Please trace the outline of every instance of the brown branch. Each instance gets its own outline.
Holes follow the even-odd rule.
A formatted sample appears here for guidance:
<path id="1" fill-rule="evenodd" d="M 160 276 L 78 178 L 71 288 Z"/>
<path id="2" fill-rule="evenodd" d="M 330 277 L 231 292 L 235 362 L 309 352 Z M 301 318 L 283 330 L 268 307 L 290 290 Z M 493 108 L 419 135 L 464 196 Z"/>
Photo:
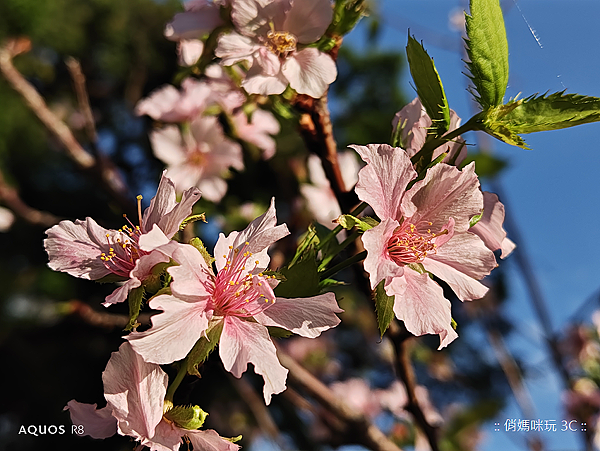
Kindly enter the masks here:
<path id="1" fill-rule="evenodd" d="M 82 320 L 88 324 L 96 327 L 110 329 L 119 328 L 123 329 L 129 322 L 129 316 L 127 315 L 110 313 L 106 311 L 98 311 L 84 302 L 75 299 L 66 302 L 61 309 L 64 313 L 79 316 Z M 140 323 L 146 325 L 150 325 L 150 314 L 140 314 L 137 320 Z"/>
<path id="2" fill-rule="evenodd" d="M 231 376 L 231 382 L 243 401 L 247 404 L 253 415 L 260 429 L 274 439 L 277 439 L 279 432 L 278 428 L 263 400 L 257 393 L 253 387 L 243 375 L 240 379 Z"/>
<path id="3" fill-rule="evenodd" d="M 381 451 L 401 451 L 401 449 L 391 441 L 373 424 L 369 421 L 365 415 L 348 406 L 346 403 L 333 394 L 329 388 L 289 356 L 280 350 L 278 350 L 278 356 L 281 363 L 284 367 L 288 368 L 291 382 L 305 390 L 321 404 L 335 415 L 341 420 L 348 424 L 348 431 L 355 435 L 357 443 L 361 444 L 372 450 Z"/>
<path id="4" fill-rule="evenodd" d="M 44 100 L 35 89 L 12 64 L 12 57 L 29 49 L 26 38 L 19 40 L 10 40 L 0 47 L 0 71 L 13 89 L 22 97 L 26 104 L 48 130 L 55 136 L 65 149 L 68 155 L 80 169 L 87 171 L 95 177 L 112 198 L 116 200 L 124 211 L 129 212 L 133 206 L 132 199 L 122 179 L 114 166 L 106 158 L 96 159 L 82 147 L 66 124 L 62 121 L 49 109 Z"/>
<path id="5" fill-rule="evenodd" d="M 6 183 L 3 173 L 0 170 L 0 198 L 6 206 L 10 208 L 15 214 L 31 224 L 43 227 L 50 227 L 60 221 L 61 219 L 48 212 L 38 210 L 33 208 L 28 205 L 21 199 L 17 190 Z"/>
<path id="6" fill-rule="evenodd" d="M 72 57 L 68 57 L 65 62 L 73 81 L 76 94 L 78 101 L 80 112 L 84 117 L 85 128 L 88 138 L 95 148 L 97 141 L 97 134 L 95 124 L 95 122 L 90 104 L 89 97 L 86 87 L 86 80 L 80 65 L 79 61 Z"/>
<path id="7" fill-rule="evenodd" d="M 293 102 L 294 105 L 301 114 L 299 124 L 301 135 L 308 149 L 320 157 L 327 178 L 342 210 L 348 212 L 359 202 L 353 190 L 348 193 L 343 180 L 337 153 L 337 144 L 333 134 L 333 129 L 327 102 L 327 94 L 318 100 L 306 95 L 297 95 Z"/>
<path id="8" fill-rule="evenodd" d="M 398 327 L 390 328 L 390 337 L 395 348 L 396 352 L 396 368 L 397 376 L 403 383 L 406 389 L 408 401 L 404 409 L 411 413 L 418 427 L 425 435 L 428 441 L 432 451 L 439 451 L 438 438 L 438 428 L 429 424 L 416 396 L 416 378 L 413 367 L 410 360 L 408 349 L 409 339 L 413 337 L 402 324 L 402 327 Z"/>

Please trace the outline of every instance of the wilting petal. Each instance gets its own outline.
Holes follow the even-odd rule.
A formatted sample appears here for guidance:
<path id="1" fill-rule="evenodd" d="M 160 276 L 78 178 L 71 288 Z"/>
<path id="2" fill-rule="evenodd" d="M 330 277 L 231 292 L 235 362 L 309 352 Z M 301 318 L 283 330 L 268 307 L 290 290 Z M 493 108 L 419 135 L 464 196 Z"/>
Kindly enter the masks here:
<path id="1" fill-rule="evenodd" d="M 292 7 L 287 14 L 282 28 L 297 37 L 299 43 L 307 44 L 317 41 L 325 32 L 332 20 L 333 14 L 333 9 L 330 0 L 294 0 Z"/>
<path id="2" fill-rule="evenodd" d="M 381 280 L 385 280 L 384 286 L 389 285 L 395 279 L 402 276 L 404 272 L 404 267 L 396 263 L 390 259 L 388 251 L 388 244 L 394 231 L 399 225 L 397 221 L 392 219 L 386 218 L 377 226 L 364 232 L 362 238 L 363 244 L 367 252 L 367 256 L 364 261 L 364 269 L 368 273 L 372 290 L 376 287 Z"/>
<path id="3" fill-rule="evenodd" d="M 455 234 L 468 231 L 470 218 L 479 213 L 483 207 L 483 197 L 479 185 L 479 181 L 474 171 L 474 164 L 470 164 L 460 171 L 455 167 L 441 163 L 428 170 L 424 179 L 417 182 L 407 192 L 402 202 L 402 210 L 411 210 L 416 206 L 417 212 L 413 215 L 408 215 L 412 223 L 416 224 L 420 222 L 430 222 L 431 230 L 442 230 L 447 223 L 449 218 L 453 218 L 455 222 L 454 227 Z"/>
<path id="4" fill-rule="evenodd" d="M 315 48 L 306 48 L 286 59 L 281 70 L 283 74 L 289 81 L 291 87 L 301 94 L 306 94 L 312 97 L 317 98 L 322 97 L 330 84 L 334 82 L 337 76 L 337 71 L 335 63 L 330 55 L 321 52 Z"/>
<path id="5" fill-rule="evenodd" d="M 219 436 L 217 432 L 213 430 L 195 430 L 193 431 L 185 431 L 187 436 L 192 444 L 194 450 L 203 451 L 235 451 L 241 447 Z"/>
<path id="6" fill-rule="evenodd" d="M 275 303 L 271 305 L 260 313 L 254 316 L 257 321 L 266 326 L 271 326 L 280 327 L 302 336 L 310 338 L 314 338 L 320 335 L 322 331 L 337 326 L 340 322 L 339 318 L 334 314 L 344 312 L 339 307 L 336 301 L 335 294 L 331 293 L 324 294 L 307 298 L 277 298 Z"/>
<path id="7" fill-rule="evenodd" d="M 225 369 L 238 378 L 246 371 L 248 363 L 252 363 L 256 373 L 262 375 L 264 379 L 264 397 L 266 405 L 270 403 L 272 395 L 285 391 L 288 370 L 281 366 L 277 357 L 275 347 L 265 326 L 260 324 L 229 316 L 224 318 L 224 325 L 219 346 L 219 353 Z"/>
<path id="8" fill-rule="evenodd" d="M 449 284 L 459 299 L 468 300 L 478 299 L 484 296 L 489 289 L 477 281 L 490 273 L 497 265 L 493 254 L 476 235 L 468 232 L 454 235 L 452 239 L 438 248 L 436 253 L 427 257 L 422 263 L 426 270 L 431 272 Z"/>
<path id="9" fill-rule="evenodd" d="M 403 296 L 396 296 L 394 304 L 394 311 L 398 319 L 403 320 L 408 331 L 417 336 L 425 334 L 440 334 L 440 349 L 446 346 L 458 336 L 451 325 L 451 303 L 444 297 L 442 288 L 430 278 L 428 274 L 420 274 L 411 269 L 407 269 L 404 276 L 407 286 Z"/>
<path id="10" fill-rule="evenodd" d="M 196 343 L 208 326 L 208 321 L 206 315 L 206 301 L 190 303 L 168 295 L 161 295 L 152 299 L 149 304 L 150 308 L 164 311 L 152 317 L 152 326 L 147 332 L 134 332 L 125 337 L 131 344 L 134 350 L 149 362 L 163 364 L 171 363 L 183 359 Z"/>
<path id="11" fill-rule="evenodd" d="M 168 382 L 168 375 L 157 365 L 145 362 L 132 348 L 129 343 L 123 343 L 117 352 L 112 353 L 111 357 L 102 376 L 104 387 L 105 397 L 113 410 L 113 415 L 117 418 L 119 433 L 141 439 L 148 438 L 154 436 L 156 426 L 162 420 L 164 399 Z"/>
<path id="12" fill-rule="evenodd" d="M 100 258 L 102 251 L 102 245 L 109 244 L 106 235 L 109 231 L 99 226 L 93 219 L 88 217 L 85 221 L 76 220 L 74 223 L 66 220 L 59 223 L 46 231 L 48 238 L 43 242 L 49 258 L 48 266 L 55 271 L 65 272 L 75 277 L 93 280 L 99 279 L 111 273 L 104 264 Z"/>
<path id="13" fill-rule="evenodd" d="M 80 403 L 74 400 L 70 400 L 64 410 L 69 410 L 69 412 L 73 425 L 84 425 L 84 431 L 82 435 L 88 435 L 96 439 L 102 439 L 110 437 L 117 432 L 117 421 L 112 415 L 112 410 L 109 405 L 101 409 L 97 409 L 96 404 L 90 404 Z"/>
<path id="14" fill-rule="evenodd" d="M 405 208 L 405 211 L 401 211 L 400 207 L 407 185 L 417 175 L 410 160 L 404 151 L 399 148 L 394 148 L 386 144 L 371 144 L 367 146 L 354 145 L 350 147 L 356 150 L 367 165 L 359 171 L 358 182 L 355 189 L 359 198 L 370 205 L 381 219 L 387 218 L 400 219 L 403 213 L 407 216 L 411 216 L 416 208 Z"/>
<path id="15" fill-rule="evenodd" d="M 488 248 L 493 251 L 500 249 L 502 250 L 501 258 L 507 257 L 516 247 L 514 243 L 506 237 L 506 232 L 503 228 L 503 224 L 505 215 L 504 205 L 499 200 L 496 194 L 488 192 L 483 192 L 484 204 L 482 217 L 469 231 L 474 233 L 480 237 Z"/>

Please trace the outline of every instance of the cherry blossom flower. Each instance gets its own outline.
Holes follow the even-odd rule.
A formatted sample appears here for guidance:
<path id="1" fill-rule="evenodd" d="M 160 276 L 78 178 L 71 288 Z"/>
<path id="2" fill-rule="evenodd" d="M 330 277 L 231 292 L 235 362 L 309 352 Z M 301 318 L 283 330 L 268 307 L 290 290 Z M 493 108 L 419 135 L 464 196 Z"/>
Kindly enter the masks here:
<path id="1" fill-rule="evenodd" d="M 217 118 L 213 116 L 201 116 L 191 121 L 187 130 L 182 134 L 177 126 L 169 126 L 151 133 L 150 138 L 155 156 L 162 161 L 167 164 L 167 173 L 174 183 L 178 192 L 193 186 L 199 188 L 205 198 L 213 202 L 219 202 L 227 190 L 227 184 L 223 177 L 227 175 L 229 167 L 239 170 L 244 169 L 241 146 L 225 137 Z"/>
<path id="2" fill-rule="evenodd" d="M 250 66 L 242 87 L 249 93 L 267 95 L 282 93 L 289 85 L 299 93 L 320 98 L 337 76 L 336 65 L 331 57 L 315 48 L 308 47 L 298 50 L 299 45 L 316 42 L 324 33 L 331 22 L 333 13 L 331 2 L 327 0 L 236 0 L 232 5 L 232 18 L 236 31 L 220 35 L 215 53 L 216 56 L 222 58 L 221 64 L 228 66 L 244 61 Z"/>
<path id="3" fill-rule="evenodd" d="M 148 331 L 132 333 L 126 337 L 136 351 L 148 362 L 163 364 L 183 359 L 201 337 L 206 336 L 208 328 L 222 327 L 219 345 L 219 354 L 226 370 L 238 378 L 246 370 L 248 363 L 252 363 L 256 373 L 262 375 L 265 381 L 264 392 L 265 403 L 269 404 L 272 395 L 284 391 L 288 371 L 279 362 L 266 325 L 284 328 L 304 337 L 314 338 L 340 322 L 335 313 L 341 312 L 332 292 L 308 298 L 276 298 L 272 289 L 278 281 L 264 273 L 270 260 L 267 250 L 271 244 L 289 234 L 286 224 L 276 226 L 274 198 L 267 212 L 253 221 L 241 232 L 234 231 L 226 237 L 221 235 L 215 246 L 216 275 L 203 257 L 192 245 L 179 244 L 171 256 L 179 265 L 167 269 L 173 278 L 171 286 L 172 295 L 159 295 L 149 302 L 150 307 L 164 312 L 152 317 L 152 326 Z M 158 237 L 161 233 L 156 227 L 154 231 Z M 152 245 L 162 244 L 158 238 Z M 162 243 L 168 242 L 163 235 Z"/>
<path id="4" fill-rule="evenodd" d="M 341 215 L 341 209 L 324 171 L 319 157 L 313 154 L 309 156 L 307 164 L 310 177 L 312 184 L 300 184 L 300 192 L 306 200 L 307 207 L 310 212 L 317 221 L 327 227 L 332 229 L 337 225 L 331 222 Z M 358 160 L 353 152 L 338 152 L 338 158 L 345 187 L 347 191 L 351 190 L 357 182 L 357 174 L 360 167 Z"/>
<path id="5" fill-rule="evenodd" d="M 253 111 L 249 121 L 247 114 L 242 111 L 231 117 L 238 137 L 243 140 L 253 144 L 263 151 L 263 159 L 269 159 L 275 154 L 276 146 L 275 140 L 271 136 L 279 133 L 280 129 L 279 123 L 272 113 L 259 108 Z"/>
<path id="6" fill-rule="evenodd" d="M 139 248 L 139 239 L 156 225 L 169 239 L 177 232 L 182 221 L 191 215 L 193 205 L 200 197 L 199 189 L 191 188 L 184 192 L 180 203 L 176 202 L 175 186 L 171 180 L 163 173 L 156 195 L 143 215 L 139 214 L 140 226 L 125 226 L 118 230 L 106 230 L 89 217 L 84 221 L 77 220 L 73 222 L 65 220 L 46 231 L 48 237 L 44 242 L 45 248 L 49 256 L 48 266 L 54 270 L 64 272 L 76 277 L 92 280 L 97 280 L 112 274 L 120 277 L 127 281 L 106 298 L 105 306 L 125 300 L 131 290 L 138 287 L 147 279 L 152 276 L 152 269 L 156 264 L 170 261 L 162 252 L 147 252 Z"/>
<path id="7" fill-rule="evenodd" d="M 505 258 L 512 253 L 516 246 L 514 242 L 507 238 L 503 225 L 505 214 L 504 206 L 499 200 L 496 194 L 488 192 L 483 192 L 484 206 L 483 213 L 481 219 L 473 226 L 468 230 L 479 236 L 487 247 L 492 251 L 501 250 L 501 258 Z"/>
<path id="8" fill-rule="evenodd" d="M 427 135 L 428 129 L 432 127 L 432 120 L 428 115 L 420 99 L 417 97 L 394 116 L 392 124 L 394 130 L 401 126 L 401 135 L 402 145 L 409 157 L 414 156 L 424 145 Z M 459 166 L 466 156 L 467 151 L 464 139 L 459 137 L 439 147 L 434 150 L 433 159 L 438 158 L 443 152 L 448 152 L 448 156 L 444 158 L 443 162 L 453 164 Z M 449 131 L 454 130 L 460 126 L 461 120 L 453 110 L 450 110 L 450 122 Z"/>
<path id="9" fill-rule="evenodd" d="M 363 264 L 369 275 L 372 289 L 383 280 L 386 293 L 390 296 L 395 296 L 394 311 L 397 318 L 403 320 L 408 330 L 415 335 L 439 334 L 442 349 L 458 336 L 451 325 L 450 302 L 444 298 L 442 288 L 429 277 L 428 271 L 448 283 L 459 299 L 464 301 L 482 298 L 488 290 L 479 280 L 486 276 L 497 265 L 493 253 L 476 234 L 469 231 L 471 218 L 481 213 L 483 206 L 483 197 L 472 163 L 460 171 L 456 167 L 441 163 L 428 170 L 425 178 L 417 182 L 406 192 L 406 186 L 417 176 L 405 150 L 387 145 L 373 145 L 365 146 L 352 146 L 368 164 L 360 171 L 356 191 L 359 198 L 370 205 L 381 220 L 380 224 L 364 233 L 363 242 L 368 254 Z"/>
<path id="10" fill-rule="evenodd" d="M 184 3 L 184 12 L 175 14 L 173 20 L 166 26 L 164 34 L 170 40 L 176 41 L 201 38 L 216 28 L 224 23 L 220 15 L 220 6 L 229 2 L 221 1 L 197 0 L 189 0 Z"/>
<path id="11" fill-rule="evenodd" d="M 73 424 L 84 425 L 84 434 L 99 439 L 107 438 L 117 433 L 132 437 L 142 445 L 149 447 L 151 451 L 173 451 L 178 450 L 184 437 L 192 443 L 195 451 L 235 451 L 240 447 L 222 438 L 213 430 L 188 430 L 165 417 L 169 409 L 165 405 L 165 398 L 168 382 L 168 375 L 156 364 L 146 362 L 134 352 L 129 343 L 123 343 L 117 352 L 113 352 L 102 376 L 107 406 L 98 410 L 96 404 L 90 405 L 71 400 L 65 408 L 70 414 Z"/>

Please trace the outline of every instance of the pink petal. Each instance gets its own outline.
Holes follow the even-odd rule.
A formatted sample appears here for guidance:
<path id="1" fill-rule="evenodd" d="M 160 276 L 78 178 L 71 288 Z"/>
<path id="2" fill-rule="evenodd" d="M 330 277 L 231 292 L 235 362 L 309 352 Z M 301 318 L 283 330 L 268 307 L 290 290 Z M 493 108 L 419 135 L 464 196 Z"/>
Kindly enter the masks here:
<path id="1" fill-rule="evenodd" d="M 385 280 L 384 286 L 390 285 L 393 279 L 403 276 L 404 271 L 404 267 L 399 265 L 390 259 L 388 249 L 388 244 L 394 231 L 399 225 L 397 221 L 392 219 L 386 218 L 377 226 L 366 231 L 362 237 L 363 244 L 367 252 L 367 256 L 364 261 L 364 269 L 368 273 L 372 290 L 376 287 L 381 280 Z"/>
<path id="2" fill-rule="evenodd" d="M 483 192 L 484 204 L 482 217 L 469 231 L 474 233 L 480 237 L 488 248 L 493 251 L 502 249 L 502 253 L 501 258 L 504 258 L 512 252 L 516 246 L 512 241 L 506 238 L 506 232 L 503 228 L 503 224 L 505 215 L 504 206 L 499 200 L 496 194 L 488 192 Z"/>
<path id="3" fill-rule="evenodd" d="M 263 75 L 260 68 L 248 73 L 245 80 L 242 82 L 242 86 L 248 94 L 273 95 L 281 94 L 289 84 L 287 79 L 280 73 L 276 75 Z"/>
<path id="4" fill-rule="evenodd" d="M 75 223 L 65 220 L 45 231 L 48 237 L 43 243 L 49 256 L 48 266 L 55 271 L 65 272 L 73 276 L 90 280 L 99 279 L 111 273 L 100 259 L 103 248 L 108 242 L 106 235 L 109 231 L 99 226 L 93 219 L 88 217 L 85 221 L 76 220 Z"/>
<path id="5" fill-rule="evenodd" d="M 333 14 L 333 9 L 330 0 L 296 0 L 292 3 L 292 7 L 286 16 L 282 29 L 295 35 L 299 43 L 306 44 L 316 42 L 325 32 L 332 20 Z"/>
<path id="6" fill-rule="evenodd" d="M 174 126 L 168 126 L 158 130 L 156 130 L 150 133 L 150 140 L 154 155 L 160 160 L 169 166 L 181 164 L 185 162 L 186 158 L 185 150 L 183 148 L 182 138 L 178 127 Z"/>
<path id="7" fill-rule="evenodd" d="M 215 55 L 222 59 L 221 64 L 225 66 L 230 66 L 242 61 L 252 63 L 254 51 L 255 52 L 262 46 L 250 38 L 241 35 L 235 32 L 219 35 L 217 48 L 215 50 Z"/>
<path id="8" fill-rule="evenodd" d="M 449 284 L 459 299 L 468 300 L 479 299 L 487 293 L 488 289 L 478 281 L 491 272 L 497 265 L 493 254 L 476 235 L 467 232 L 454 235 L 452 239 L 438 248 L 435 254 L 430 254 L 422 263 L 426 270 L 431 272 Z"/>
<path id="9" fill-rule="evenodd" d="M 118 352 L 113 352 L 102 376 L 106 400 L 113 410 L 113 415 L 117 418 L 119 433 L 141 439 L 150 438 L 154 435 L 156 426 L 162 420 L 164 399 L 168 382 L 168 375 L 157 365 L 145 362 L 132 348 L 128 342 L 121 344 Z"/>
<path id="10" fill-rule="evenodd" d="M 232 5 L 232 20 L 236 28 L 239 32 L 248 36 L 253 36 L 257 33 L 264 31 L 268 28 L 268 22 L 273 22 L 276 29 L 280 30 L 280 27 L 284 20 L 286 14 L 289 10 L 291 6 L 291 0 L 235 0 Z"/>
<path id="11" fill-rule="evenodd" d="M 84 433 L 81 435 L 88 435 L 96 439 L 102 439 L 110 437 L 117 432 L 117 421 L 112 415 L 112 410 L 109 405 L 101 409 L 97 409 L 96 404 L 86 404 L 71 400 L 67 404 L 63 410 L 69 410 L 71 421 L 74 425 L 84 425 Z"/>
<path id="12" fill-rule="evenodd" d="M 189 11 L 175 14 L 174 18 L 166 27 L 164 33 L 167 38 L 174 41 L 184 39 L 202 38 L 206 34 L 210 32 L 217 27 L 223 24 L 220 14 L 220 9 L 208 3 L 207 7 L 193 11 Z"/>
<path id="13" fill-rule="evenodd" d="M 324 294 L 307 298 L 277 298 L 275 303 L 271 305 L 260 313 L 254 316 L 257 321 L 266 326 L 271 326 L 280 327 L 302 336 L 310 338 L 314 338 L 320 335 L 322 331 L 329 329 L 338 325 L 341 320 L 334 314 L 344 312 L 339 307 L 336 301 L 335 294 L 331 293 Z"/>
<path id="14" fill-rule="evenodd" d="M 148 362 L 163 364 L 171 363 L 183 359 L 208 327 L 208 321 L 205 314 L 206 302 L 198 302 L 192 303 L 167 295 L 161 295 L 152 299 L 149 304 L 152 309 L 164 311 L 152 317 L 152 327 L 146 332 L 133 332 L 125 337 L 131 344 L 136 353 L 140 354 Z"/>
<path id="15" fill-rule="evenodd" d="M 279 393 L 285 390 L 288 370 L 281 366 L 277 357 L 275 347 L 265 326 L 260 324 L 240 319 L 236 317 L 227 316 L 224 321 L 224 325 L 219 345 L 219 353 L 225 369 L 238 378 L 246 371 L 248 363 L 252 363 L 256 373 L 262 375 L 265 381 L 264 390 L 264 398 L 267 405 L 271 402 L 271 395 Z"/>
<path id="16" fill-rule="evenodd" d="M 291 87 L 301 94 L 306 94 L 315 98 L 319 98 L 323 96 L 330 84 L 334 82 L 337 76 L 337 71 L 335 63 L 330 55 L 321 52 L 315 48 L 306 48 L 298 52 L 287 58 L 281 69 L 282 73 L 289 81 Z"/>
<path id="17" fill-rule="evenodd" d="M 201 56 L 204 49 L 204 44 L 201 40 L 197 39 L 187 39 L 185 40 L 181 40 L 178 44 L 177 50 L 179 57 L 178 61 L 179 65 L 184 66 L 193 66 L 198 60 Z"/>
<path id="18" fill-rule="evenodd" d="M 395 219 L 400 219 L 402 215 L 400 207 L 407 185 L 417 175 L 410 160 L 404 151 L 399 148 L 393 148 L 386 144 L 371 144 L 367 146 L 360 146 L 354 145 L 350 147 L 357 151 L 367 165 L 360 170 L 356 187 L 356 192 L 359 198 L 371 206 L 380 219 L 390 218 Z M 414 213 L 415 209 L 405 208 L 404 214 L 410 216 Z"/>
<path id="19" fill-rule="evenodd" d="M 130 291 L 140 286 L 141 284 L 140 280 L 136 279 L 129 279 L 122 285 L 116 289 L 109 295 L 105 299 L 105 300 L 102 304 L 103 306 L 108 307 L 113 304 L 120 303 L 126 301 L 128 297 Z"/>
<path id="20" fill-rule="evenodd" d="M 147 440 L 142 440 L 141 444 L 150 448 L 150 451 L 176 451 L 179 449 L 182 442 L 182 436 L 187 434 L 188 431 L 181 428 L 173 424 L 169 424 L 163 418 L 155 428 L 154 436 Z M 204 451 L 201 448 L 200 451 Z"/>
<path id="21" fill-rule="evenodd" d="M 192 444 L 194 450 L 203 451 L 235 451 L 241 448 L 240 446 L 233 443 L 220 437 L 216 431 L 212 430 L 195 430 L 193 431 L 185 431 L 187 436 Z"/>
<path id="22" fill-rule="evenodd" d="M 479 181 L 474 171 L 474 164 L 470 164 L 460 171 L 455 167 L 441 163 L 428 170 L 424 179 L 417 182 L 406 194 L 402 202 L 402 210 L 413 210 L 415 206 L 418 210 L 414 215 L 410 215 L 410 222 L 416 225 L 420 222 L 431 222 L 431 230 L 442 230 L 450 217 L 455 221 L 454 227 L 455 233 L 467 232 L 471 218 L 480 213 L 483 206 L 483 197 L 479 185 Z"/>
<path id="23" fill-rule="evenodd" d="M 182 222 L 192 214 L 193 206 L 200 198 L 201 194 L 199 189 L 192 187 L 183 193 L 180 202 L 174 204 L 176 205 L 169 209 L 166 208 L 162 210 L 159 206 L 156 213 L 160 214 L 157 224 L 166 236 L 170 238 L 177 233 Z M 174 201 L 175 197 L 175 186 L 173 182 L 168 179 L 163 175 L 165 179 L 169 180 L 169 195 Z M 143 223 L 152 224 L 155 217 Z M 157 192 L 156 198 L 160 194 Z"/>
<path id="24" fill-rule="evenodd" d="M 212 273 L 212 269 L 208 267 L 205 260 L 197 249 L 190 245 L 180 244 L 177 249 L 173 254 L 173 259 L 180 265 L 168 268 L 168 272 L 172 275 L 173 279 L 171 286 L 173 294 L 181 300 L 188 302 L 198 302 L 202 301 L 207 302 L 214 291 L 214 277 Z"/>
<path id="25" fill-rule="evenodd" d="M 398 319 L 403 320 L 408 331 L 417 336 L 425 334 L 440 334 L 440 349 L 446 346 L 458 336 L 451 325 L 451 302 L 444 298 L 442 288 L 430 278 L 428 274 L 421 274 L 407 268 L 405 272 L 406 289 L 403 296 L 396 296 L 394 304 L 394 311 Z M 388 291 L 388 295 L 394 294 Z"/>
<path id="26" fill-rule="evenodd" d="M 217 203 L 223 198 L 227 191 L 227 182 L 221 178 L 216 176 L 201 178 L 196 184 L 203 194 L 204 198 L 212 202 Z"/>
<path id="27" fill-rule="evenodd" d="M 175 122 L 181 118 L 177 115 L 170 117 L 169 112 L 173 110 L 181 97 L 181 93 L 172 85 L 165 85 L 155 90 L 147 97 L 143 99 L 136 105 L 135 112 L 138 115 L 147 115 L 156 120 L 160 120 L 168 122 Z"/>

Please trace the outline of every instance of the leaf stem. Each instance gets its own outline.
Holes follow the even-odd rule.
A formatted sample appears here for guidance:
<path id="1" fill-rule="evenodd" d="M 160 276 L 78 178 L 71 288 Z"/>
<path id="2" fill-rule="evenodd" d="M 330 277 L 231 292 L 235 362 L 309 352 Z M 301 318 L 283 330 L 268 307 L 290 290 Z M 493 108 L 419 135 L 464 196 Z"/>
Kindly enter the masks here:
<path id="1" fill-rule="evenodd" d="M 363 251 L 341 262 L 328 270 L 323 272 L 320 276 L 320 279 L 323 280 L 328 278 L 340 271 L 350 266 L 355 263 L 362 261 L 367 255 L 367 251 Z"/>
<path id="2" fill-rule="evenodd" d="M 183 379 L 187 373 L 187 356 L 181 363 L 181 365 L 175 378 L 169 386 L 166 394 L 165 399 L 172 403 L 173 401 L 174 394 Z"/>

